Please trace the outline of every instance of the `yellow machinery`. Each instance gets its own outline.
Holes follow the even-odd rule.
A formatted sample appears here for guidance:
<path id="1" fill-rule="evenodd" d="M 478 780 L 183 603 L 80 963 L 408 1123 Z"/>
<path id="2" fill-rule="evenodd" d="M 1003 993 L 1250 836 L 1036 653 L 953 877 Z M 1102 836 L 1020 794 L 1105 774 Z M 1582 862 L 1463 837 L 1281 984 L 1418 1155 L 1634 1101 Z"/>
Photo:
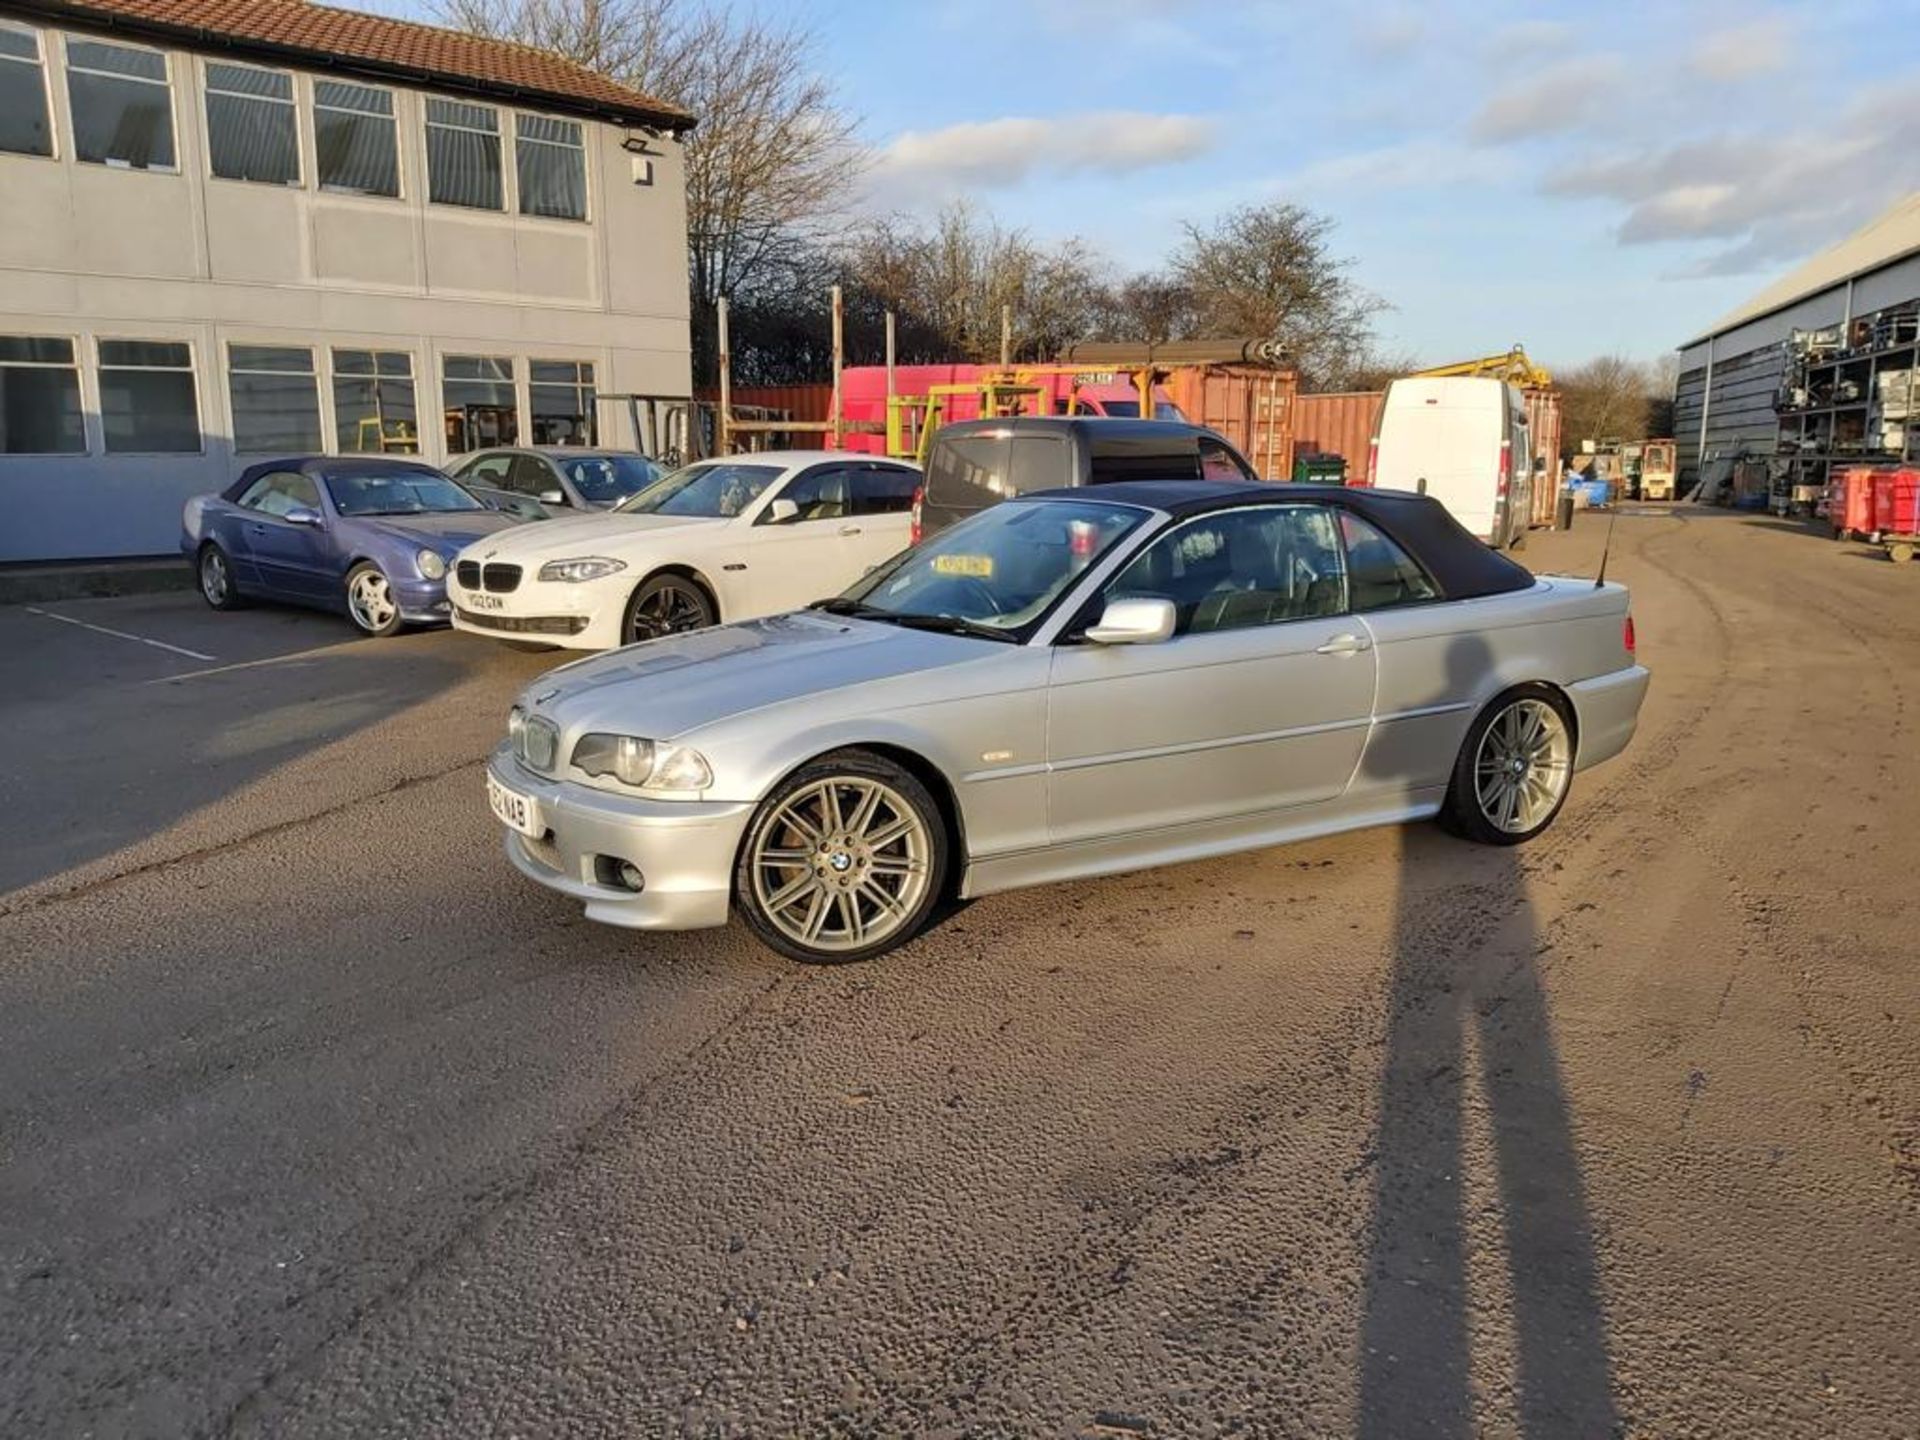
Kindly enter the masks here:
<path id="1" fill-rule="evenodd" d="M 1009 366 L 985 371 L 977 382 L 934 385 L 923 395 L 895 395 L 888 400 L 887 455 L 924 464 L 932 436 L 945 419 L 949 401 L 960 396 L 975 397 L 981 419 L 1051 414 L 1052 385 L 1038 382 L 1062 375 L 1077 377 L 1095 372 L 1089 364 Z M 1124 373 L 1140 397 L 1141 415 L 1154 414 L 1153 392 L 1171 373 L 1162 366 L 1144 364 L 1105 366 L 1115 374 Z M 1082 412 L 1078 397 L 1082 385 L 1077 379 L 1071 382 L 1060 413 L 1071 416 Z"/>
<path id="2" fill-rule="evenodd" d="M 1522 346 L 1516 344 L 1509 352 L 1418 370 L 1415 375 L 1422 378 L 1479 377 L 1500 379 L 1525 388 L 1546 389 L 1552 386 L 1552 374 L 1531 360 Z"/>

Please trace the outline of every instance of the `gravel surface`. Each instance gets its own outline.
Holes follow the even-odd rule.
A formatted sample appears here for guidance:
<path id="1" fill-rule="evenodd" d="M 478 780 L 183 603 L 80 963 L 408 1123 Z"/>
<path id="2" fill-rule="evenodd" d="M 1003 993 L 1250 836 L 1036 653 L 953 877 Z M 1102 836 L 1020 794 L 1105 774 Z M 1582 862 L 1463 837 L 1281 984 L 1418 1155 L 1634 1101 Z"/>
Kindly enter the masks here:
<path id="1" fill-rule="evenodd" d="M 729 931 L 643 938 L 596 926 L 507 868 L 481 794 L 481 761 L 515 688 L 552 661 L 447 633 L 350 643 L 340 621 L 266 609 L 212 617 L 179 596 L 45 607 L 197 656 L 0 609 L 0 692 L 13 744 L 0 785 L 0 1017 L 0 1435 L 856 1435 L 1913 1436 L 1920 1407 L 1920 982 L 1918 978 L 1920 573 L 1786 523 L 1690 510 L 1620 519 L 1609 574 L 1629 583 L 1653 690 L 1634 748 L 1581 780 L 1554 830 L 1517 852 L 1474 848 L 1418 826 L 979 901 L 906 950 L 861 968 L 796 968 Z M 1572 534 L 1532 537 L 1535 568 L 1591 573 L 1604 525 L 1587 515 Z"/>

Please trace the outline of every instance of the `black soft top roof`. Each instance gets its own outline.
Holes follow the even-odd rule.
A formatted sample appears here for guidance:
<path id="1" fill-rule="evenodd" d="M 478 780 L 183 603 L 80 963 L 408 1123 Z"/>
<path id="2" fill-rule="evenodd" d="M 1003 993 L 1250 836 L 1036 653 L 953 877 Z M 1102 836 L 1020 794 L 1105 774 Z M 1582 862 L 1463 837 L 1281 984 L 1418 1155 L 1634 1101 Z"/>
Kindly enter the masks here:
<path id="1" fill-rule="evenodd" d="M 410 470 L 445 478 L 444 473 L 429 463 L 415 457 L 397 456 L 351 456 L 296 455 L 257 462 L 248 466 L 221 495 L 229 501 L 235 501 L 259 478 L 270 473 L 284 471 L 318 477 L 392 473 L 397 470 Z"/>
<path id="2" fill-rule="evenodd" d="M 1217 510 L 1281 503 L 1329 505 L 1353 511 L 1395 541 L 1422 565 L 1448 599 L 1463 599 L 1528 589 L 1536 582 L 1533 574 L 1468 533 L 1436 499 L 1406 491 L 1296 483 L 1239 483 L 1203 480 L 1142 480 L 1033 492 L 1018 498 L 1022 501 L 1095 500 L 1154 508 L 1181 518 Z"/>

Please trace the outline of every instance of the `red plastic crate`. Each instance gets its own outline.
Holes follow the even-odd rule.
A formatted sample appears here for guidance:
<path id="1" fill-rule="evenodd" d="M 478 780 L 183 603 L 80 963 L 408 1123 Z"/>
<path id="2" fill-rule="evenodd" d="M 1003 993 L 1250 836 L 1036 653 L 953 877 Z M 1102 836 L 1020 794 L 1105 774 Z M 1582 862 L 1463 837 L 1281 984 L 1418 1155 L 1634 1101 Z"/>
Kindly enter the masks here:
<path id="1" fill-rule="evenodd" d="M 1867 467 L 1849 467 L 1838 472 L 1833 479 L 1833 492 L 1829 504 L 1829 517 L 1837 535 L 1866 534 L 1876 529 L 1874 478 L 1879 472 Z"/>
<path id="2" fill-rule="evenodd" d="M 1920 471 L 1908 469 L 1879 473 L 1872 488 L 1874 503 L 1874 529 L 1884 534 L 1909 536 L 1920 534 Z"/>

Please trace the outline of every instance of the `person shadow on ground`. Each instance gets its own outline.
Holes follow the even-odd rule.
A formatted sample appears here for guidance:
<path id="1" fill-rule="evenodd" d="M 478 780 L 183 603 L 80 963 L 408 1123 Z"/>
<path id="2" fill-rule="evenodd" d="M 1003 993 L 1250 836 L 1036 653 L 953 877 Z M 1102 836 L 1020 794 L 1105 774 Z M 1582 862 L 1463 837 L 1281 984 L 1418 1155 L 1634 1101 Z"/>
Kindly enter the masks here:
<path id="1" fill-rule="evenodd" d="M 1544 951 L 1515 846 L 1471 845 L 1429 826 L 1406 829 L 1374 1165 L 1373 1208 L 1362 1320 L 1357 1435 L 1366 1440 L 1480 1436 L 1493 1416 L 1509 1413 L 1526 1440 L 1566 1440 L 1617 1435 L 1621 1427 L 1612 1392 L 1606 1322 L 1588 1206 L 1539 963 Z M 1472 633 L 1452 638 L 1443 693 L 1430 703 L 1467 693 L 1494 665 L 1484 637 Z M 1463 1177 L 1475 1134 L 1486 1134 L 1494 1174 Z M 1452 859 L 1466 871 L 1465 882 L 1419 884 L 1422 871 Z M 1499 1355 L 1502 1307 L 1511 1344 L 1511 1374 Z M 1472 1284 L 1504 1270 L 1504 1287 L 1476 1295 Z M 1505 1252 L 1470 1265 L 1475 1239 Z M 1497 1224 L 1483 1216 L 1486 1205 L 1498 1206 Z"/>

